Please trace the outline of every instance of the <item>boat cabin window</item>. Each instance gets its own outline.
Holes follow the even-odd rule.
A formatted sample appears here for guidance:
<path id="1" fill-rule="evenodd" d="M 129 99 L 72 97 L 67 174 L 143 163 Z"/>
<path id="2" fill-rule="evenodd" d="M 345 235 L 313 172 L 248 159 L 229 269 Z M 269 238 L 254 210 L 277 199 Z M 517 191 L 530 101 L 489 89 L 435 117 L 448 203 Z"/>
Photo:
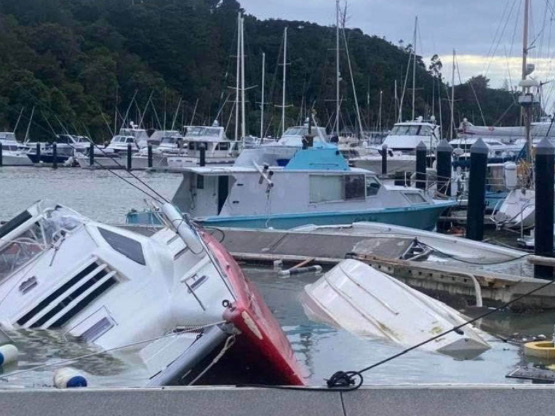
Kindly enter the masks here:
<path id="1" fill-rule="evenodd" d="M 381 185 L 375 177 L 371 176 L 366 176 L 366 196 L 373 196 L 377 195 L 381 186 Z"/>
<path id="2" fill-rule="evenodd" d="M 2 146 L 2 150 L 11 151 L 15 151 L 19 150 L 19 146 L 15 145 L 9 145 L 3 144 Z"/>
<path id="3" fill-rule="evenodd" d="M 343 178 L 339 175 L 310 175 L 309 178 L 309 199 L 310 203 L 315 203 L 331 201 L 338 201 L 343 199 Z"/>
<path id="4" fill-rule="evenodd" d="M 309 202 L 314 203 L 336 201 L 358 199 L 365 199 L 365 179 L 364 175 L 310 175 L 309 180 L 310 191 L 309 198 Z"/>
<path id="5" fill-rule="evenodd" d="M 219 143 L 216 147 L 216 150 L 219 150 L 226 151 L 230 149 L 230 143 L 225 142 L 221 142 L 223 143 Z"/>
<path id="6" fill-rule="evenodd" d="M 196 174 L 196 189 L 204 189 L 204 177 L 205 176 Z"/>
<path id="7" fill-rule="evenodd" d="M 344 200 L 359 199 L 365 199 L 365 179 L 364 175 L 348 175 L 344 177 Z"/>
<path id="8" fill-rule="evenodd" d="M 412 204 L 422 204 L 427 202 L 423 195 L 419 193 L 414 192 L 408 193 L 407 191 L 404 195 L 410 202 Z"/>
<path id="9" fill-rule="evenodd" d="M 163 137 L 161 140 L 161 144 L 176 144 L 178 140 L 178 137 Z"/>
<path id="10" fill-rule="evenodd" d="M 126 143 L 133 143 L 134 141 L 134 139 L 130 137 L 129 136 L 126 140 Z"/>
<path id="11" fill-rule="evenodd" d="M 201 146 L 203 144 L 208 151 L 208 143 L 206 142 L 189 142 L 188 145 L 188 149 L 191 150 L 200 150 Z"/>
<path id="12" fill-rule="evenodd" d="M 141 243 L 135 240 L 99 227 L 98 229 L 101 235 L 112 248 L 121 254 L 141 265 L 146 265 Z"/>
<path id="13" fill-rule="evenodd" d="M 420 135 L 424 136 L 428 136 L 432 134 L 433 130 L 432 130 L 431 126 L 421 126 L 421 128 L 419 134 Z"/>

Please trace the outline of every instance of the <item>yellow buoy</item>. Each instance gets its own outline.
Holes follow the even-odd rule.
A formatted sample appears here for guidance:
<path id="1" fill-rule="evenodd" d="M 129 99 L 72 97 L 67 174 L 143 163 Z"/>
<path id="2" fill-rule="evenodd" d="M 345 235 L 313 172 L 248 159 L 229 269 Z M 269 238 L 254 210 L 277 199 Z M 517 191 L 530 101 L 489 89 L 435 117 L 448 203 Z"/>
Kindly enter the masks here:
<path id="1" fill-rule="evenodd" d="M 528 356 L 547 359 L 555 359 L 555 347 L 553 341 L 537 341 L 535 342 L 529 342 L 524 345 L 524 355 Z"/>

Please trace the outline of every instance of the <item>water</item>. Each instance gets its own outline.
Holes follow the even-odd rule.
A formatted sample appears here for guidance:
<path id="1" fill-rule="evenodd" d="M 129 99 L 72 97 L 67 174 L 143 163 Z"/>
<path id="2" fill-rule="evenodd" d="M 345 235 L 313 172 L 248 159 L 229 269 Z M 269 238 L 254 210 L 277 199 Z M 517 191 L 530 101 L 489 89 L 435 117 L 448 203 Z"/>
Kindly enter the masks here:
<path id="1" fill-rule="evenodd" d="M 310 275 L 281 280 L 273 270 L 246 268 L 245 272 L 260 288 L 268 304 L 283 327 L 300 361 L 308 370 L 311 384 L 321 385 L 336 370 L 357 370 L 401 351 L 401 347 L 384 341 L 359 338 L 347 332 L 312 322 L 305 316 L 300 299 L 304 286 L 316 280 L 318 276 Z M 0 201 L 0 219 L 8 219 L 38 199 L 48 198 L 76 210 L 84 215 L 103 222 L 122 223 L 129 208 L 144 208 L 144 195 L 107 172 L 76 169 L 1 168 L 0 183 L 2 194 Z M 443 355 L 414 351 L 368 372 L 365 376 L 365 384 L 466 383 L 515 383 L 504 376 L 516 366 L 525 362 L 519 347 L 493 340 L 491 350 L 471 361 L 458 361 Z M 4 369 L 4 377 L 14 371 L 20 372 L 0 380 L 0 388 L 39 387 L 51 387 L 53 367 L 42 367 L 32 371 L 27 371 L 45 363 L 50 364 L 96 352 L 95 348 L 64 337 L 55 332 L 32 331 L 16 335 L 16 341 L 22 348 L 19 367 Z M 115 355 L 95 355 L 71 365 L 86 372 L 91 386 L 141 386 L 145 374 L 132 358 L 131 354 L 119 353 Z M 555 320 L 555 312 L 539 314 L 518 315 L 506 312 L 496 314 L 483 322 L 491 331 L 506 335 L 519 332 L 530 335 L 544 334 L 551 337 Z M 138 176 L 168 199 L 179 185 L 180 175 L 174 174 L 135 172 Z M 117 174 L 128 176 L 124 171 Z"/>

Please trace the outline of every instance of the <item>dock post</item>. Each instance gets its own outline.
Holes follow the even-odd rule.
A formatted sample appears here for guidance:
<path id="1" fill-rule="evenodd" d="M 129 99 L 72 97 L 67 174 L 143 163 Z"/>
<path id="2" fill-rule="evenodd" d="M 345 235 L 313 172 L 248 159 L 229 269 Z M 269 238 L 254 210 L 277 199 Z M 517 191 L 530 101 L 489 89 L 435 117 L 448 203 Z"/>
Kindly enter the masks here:
<path id="1" fill-rule="evenodd" d="M 90 167 L 93 167 L 94 165 L 94 144 L 95 143 L 91 142 L 89 148 L 89 163 Z"/>
<path id="2" fill-rule="evenodd" d="M 199 163 L 201 167 L 206 165 L 206 146 L 203 144 L 201 144 L 200 147 L 200 158 Z"/>
<path id="3" fill-rule="evenodd" d="M 41 150 L 40 142 L 39 144 L 37 141 L 36 145 L 36 149 L 37 161 L 38 164 L 40 162 Z"/>
<path id="4" fill-rule="evenodd" d="M 148 168 L 152 168 L 153 166 L 153 157 L 152 148 L 152 144 L 148 144 L 147 149 L 147 156 Z"/>
<path id="5" fill-rule="evenodd" d="M 535 231 L 534 235 L 535 253 L 537 255 L 547 257 L 553 257 L 554 205 L 554 181 L 555 177 L 554 172 L 555 148 L 545 136 L 536 147 L 535 176 Z M 543 279 L 553 280 L 553 268 L 548 266 L 534 265 L 534 277 Z"/>
<path id="6" fill-rule="evenodd" d="M 0 167 L 4 166 L 3 165 L 3 151 L 1 143 L 0 145 Z"/>
<path id="7" fill-rule="evenodd" d="M 131 152 L 132 147 L 130 143 L 127 146 L 127 164 L 126 166 L 128 171 L 131 171 L 132 167 L 132 150 Z"/>
<path id="8" fill-rule="evenodd" d="M 470 169 L 466 231 L 466 238 L 477 241 L 482 241 L 484 232 L 485 197 L 486 177 L 488 152 L 488 148 L 482 139 L 478 139 L 470 148 Z"/>
<path id="9" fill-rule="evenodd" d="M 383 144 L 382 147 L 382 154 L 381 165 L 382 175 L 387 175 L 387 148 L 388 148 L 387 144 Z"/>
<path id="10" fill-rule="evenodd" d="M 57 143 L 54 141 L 52 145 L 52 165 L 53 169 L 57 169 L 58 162 L 57 157 Z"/>
<path id="11" fill-rule="evenodd" d="M 426 177 L 427 155 L 427 149 L 425 144 L 421 141 L 416 148 L 416 187 L 425 191 L 426 187 Z"/>
<path id="12" fill-rule="evenodd" d="M 437 156 L 436 158 L 437 162 L 437 192 L 444 195 L 451 196 L 451 186 L 450 182 L 452 173 L 452 155 L 453 149 L 447 140 L 443 139 L 436 148 Z"/>

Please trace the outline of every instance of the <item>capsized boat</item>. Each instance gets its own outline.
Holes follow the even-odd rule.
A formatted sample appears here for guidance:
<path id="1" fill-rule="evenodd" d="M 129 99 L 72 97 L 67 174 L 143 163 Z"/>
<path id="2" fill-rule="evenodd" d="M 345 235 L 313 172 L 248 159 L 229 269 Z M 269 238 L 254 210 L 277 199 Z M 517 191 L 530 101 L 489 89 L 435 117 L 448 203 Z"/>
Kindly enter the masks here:
<path id="1" fill-rule="evenodd" d="M 77 337 L 104 350 L 108 350 L 131 346 L 149 375 L 143 385 L 154 386 L 176 384 L 221 383 L 304 384 L 303 371 L 297 362 L 287 339 L 254 285 L 245 278 L 236 262 L 212 236 L 196 228 L 170 204 L 163 205 L 159 214 L 164 226 L 155 233 L 149 236 L 95 222 L 63 206 L 47 201 L 39 201 L 0 227 L 0 329 L 11 331 L 30 329 L 54 330 Z"/>
<path id="2" fill-rule="evenodd" d="M 415 290 L 393 278 L 361 262 L 349 259 L 341 262 L 316 282 L 305 287 L 305 301 L 303 305 L 306 313 L 311 319 L 344 329 L 361 336 L 382 338 L 407 347 L 418 344 L 464 323 L 465 319 L 455 310 L 446 305 Z M 468 325 L 455 332 L 451 332 L 419 347 L 423 350 L 445 354 L 460 359 L 472 359 L 491 348 L 475 327 Z"/>

